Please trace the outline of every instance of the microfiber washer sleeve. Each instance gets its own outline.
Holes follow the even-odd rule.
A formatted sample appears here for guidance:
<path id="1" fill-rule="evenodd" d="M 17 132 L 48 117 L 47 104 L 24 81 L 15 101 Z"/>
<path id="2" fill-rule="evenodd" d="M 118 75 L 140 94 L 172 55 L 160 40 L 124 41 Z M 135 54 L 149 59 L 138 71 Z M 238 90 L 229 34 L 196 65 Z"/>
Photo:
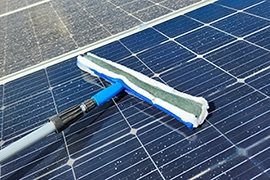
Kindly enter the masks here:
<path id="1" fill-rule="evenodd" d="M 200 97 L 195 97 L 185 93 L 180 92 L 164 84 L 154 80 L 140 73 L 121 65 L 116 63 L 97 56 L 93 54 L 89 53 L 83 56 L 78 56 L 77 61 L 77 66 L 82 70 L 87 72 L 91 74 L 102 78 L 111 83 L 118 83 L 122 84 L 125 89 L 127 93 L 131 94 L 149 103 L 180 121 L 185 124 L 188 128 L 192 129 L 197 127 L 202 124 L 205 120 L 208 114 L 207 110 L 209 107 L 207 102 L 204 98 Z"/>

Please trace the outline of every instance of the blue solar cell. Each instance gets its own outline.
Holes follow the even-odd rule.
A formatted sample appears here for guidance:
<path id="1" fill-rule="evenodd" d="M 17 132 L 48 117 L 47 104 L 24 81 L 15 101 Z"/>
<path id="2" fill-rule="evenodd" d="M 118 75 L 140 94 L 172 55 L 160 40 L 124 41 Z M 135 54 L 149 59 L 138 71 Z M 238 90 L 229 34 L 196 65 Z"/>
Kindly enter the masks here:
<path id="1" fill-rule="evenodd" d="M 115 106 L 112 102 L 111 106 L 113 107 L 99 108 L 95 114 L 91 113 L 91 114 L 84 118 L 78 123 L 71 126 L 69 132 L 67 129 L 66 141 L 67 139 L 68 148 L 72 158 L 76 159 L 90 152 L 92 152 L 107 144 L 109 144 L 115 140 L 129 133 L 130 129 L 127 123 L 121 114 Z M 84 125 L 82 128 L 82 123 Z"/>
<path id="2" fill-rule="evenodd" d="M 244 0 L 246 1 L 238 0 L 220 0 L 216 3 L 220 4 L 234 8 L 238 9 L 242 9 L 246 8 L 255 4 L 264 1 L 262 0 Z"/>
<path id="3" fill-rule="evenodd" d="M 265 179 L 269 178 L 269 175 L 266 173 L 261 173 L 255 176 L 257 179 Z M 267 171 L 267 170 L 266 169 L 266 171 Z"/>
<path id="4" fill-rule="evenodd" d="M 2 130 L 2 123 L 3 125 L 2 116 L 2 110 L 0 110 L 0 127 Z M 2 136 L 0 136 L 0 142 L 2 140 Z"/>
<path id="5" fill-rule="evenodd" d="M 130 95 L 127 95 L 124 97 L 117 103 L 121 111 L 125 116 L 132 128 L 139 128 L 146 124 L 150 123 L 156 120 L 157 119 L 168 120 L 172 119 L 172 118 L 163 112 L 143 101 L 137 98 Z"/>
<path id="6" fill-rule="evenodd" d="M 159 73 L 170 68 L 185 62 L 197 56 L 194 55 L 194 54 L 175 43 L 175 42 L 170 41 L 165 43 L 164 43 L 149 49 L 137 55 L 137 57 L 141 60 L 151 69 L 156 73 Z"/>
<path id="7" fill-rule="evenodd" d="M 10 82 L 6 83 L 4 87 L 4 92 L 5 94 L 3 100 L 5 106 L 6 106 L 12 103 L 23 99 L 38 93 L 45 90 L 49 88 L 48 80 L 46 74 L 44 70 L 41 70 L 36 72 L 20 78 Z"/>
<path id="8" fill-rule="evenodd" d="M 112 143 L 115 146 L 111 146 L 108 148 L 102 148 L 98 151 L 94 152 L 94 154 L 90 154 L 76 161 L 74 165 L 75 174 L 77 178 L 91 179 L 96 178 L 100 179 L 113 178 L 117 175 L 119 179 L 120 178 L 131 176 L 130 178 L 135 179 L 148 173 L 155 169 L 148 157 L 146 153 L 134 136 L 129 136 L 117 141 Z M 134 169 L 139 169 L 135 171 Z"/>
<path id="9" fill-rule="evenodd" d="M 256 6 L 250 8 L 244 11 L 250 12 L 248 13 L 256 14 L 256 15 L 270 19 L 270 10 L 269 12 L 270 2 L 268 1 L 264 1 L 264 2 Z"/>
<path id="10" fill-rule="evenodd" d="M 257 156 L 255 155 L 258 154 L 262 154 L 263 157 L 265 153 L 269 152 L 270 143 L 270 139 L 266 138 L 262 139 L 260 139 L 262 140 L 257 142 L 260 143 L 260 146 L 251 146 L 249 147 L 247 152 L 249 157 Z M 269 159 L 269 157 L 268 155 L 265 159 L 265 160 Z M 258 163 L 261 161 L 256 160 L 257 163 L 258 161 Z M 270 165 L 269 163 L 268 166 Z M 262 160 L 261 162 L 263 162 Z"/>
<path id="11" fill-rule="evenodd" d="M 205 58 L 209 60 L 218 66 L 222 68 L 238 78 L 244 78 L 256 72 L 269 66 L 270 63 L 269 58 L 270 53 L 267 51 L 255 46 L 245 42 L 241 41 L 237 41 L 237 42 L 231 44 L 205 56 Z"/>
<path id="12" fill-rule="evenodd" d="M 244 105 L 240 102 L 236 104 L 242 107 L 242 112 L 238 112 L 226 117 L 223 122 L 217 124 L 220 130 L 234 143 L 240 147 L 246 148 L 254 144 L 265 137 L 269 134 L 269 128 L 270 123 L 266 121 L 270 115 L 270 100 L 259 100 L 258 99 L 259 103 L 255 102 L 257 97 L 255 93 L 253 94 L 256 98 L 251 99 L 249 103 L 248 100 L 244 99 L 246 104 Z M 246 108 L 247 104 L 251 107 Z"/>
<path id="13" fill-rule="evenodd" d="M 118 41 L 117 41 L 110 43 L 103 46 L 95 49 L 90 52 L 98 56 L 112 61 L 116 61 L 128 56 L 132 54 Z"/>
<path id="14" fill-rule="evenodd" d="M 226 159 L 224 159 L 220 165 L 210 168 L 206 173 L 201 176 L 202 179 L 229 179 L 232 177 L 238 178 L 240 179 L 244 178 L 245 179 L 251 179 L 255 176 L 261 173 L 260 168 L 255 165 L 253 161 L 248 159 L 247 157 L 236 154 Z M 267 178 L 267 174 L 262 176 Z"/>
<path id="15" fill-rule="evenodd" d="M 228 43 L 234 40 L 235 38 L 229 35 L 214 29 L 210 27 L 204 27 L 202 28 L 197 30 L 180 37 L 176 39 L 175 40 L 186 47 L 199 54 L 203 54 L 223 45 Z"/>
<path id="16" fill-rule="evenodd" d="M 209 102 L 214 102 L 215 106 L 215 110 L 211 112 L 209 120 L 212 123 L 235 144 L 243 148 L 246 148 L 250 145 L 255 143 L 262 138 L 266 136 L 268 127 L 269 127 L 269 122 L 267 122 L 267 118 L 270 114 L 270 101 L 263 95 L 255 91 L 251 88 L 243 84 L 238 84 L 231 86 L 220 92 L 212 96 L 209 100 Z M 252 135 L 256 134 L 256 136 Z"/>
<path id="17" fill-rule="evenodd" d="M 221 135 L 211 127 L 205 129 L 194 134 L 186 135 L 184 129 L 178 129 L 182 133 L 177 133 L 177 131 L 172 131 L 167 127 L 163 125 L 160 126 L 156 125 L 154 127 L 150 126 L 142 129 L 139 133 L 139 137 L 145 146 L 146 149 L 162 172 L 166 179 L 177 178 L 183 177 L 183 179 L 188 179 L 186 178 L 197 174 L 206 169 L 210 166 L 208 162 L 212 162 L 211 164 L 222 159 L 222 158 L 226 153 L 226 156 L 231 155 L 236 151 L 229 142 Z M 220 151 L 219 148 L 228 150 L 225 152 Z M 188 173 L 185 172 L 187 169 Z M 167 128 L 167 132 L 165 131 Z"/>
<path id="18" fill-rule="evenodd" d="M 54 95 L 56 105 L 59 112 L 64 110 L 74 105 L 82 103 L 85 100 L 90 98 L 102 89 L 101 85 L 102 86 L 97 78 L 93 78 L 93 84 L 90 83 L 86 81 L 82 78 L 77 78 L 79 79 L 72 80 L 62 84 L 54 88 L 52 91 Z"/>
<path id="19" fill-rule="evenodd" d="M 170 86 L 182 92 L 185 92 L 193 95 L 206 97 L 206 98 L 210 96 L 214 93 L 223 90 L 227 86 L 235 82 L 237 80 L 232 77 L 213 66 L 208 63 L 202 59 L 196 59 L 196 60 L 189 62 L 161 75 L 160 77 Z"/>
<path id="20" fill-rule="evenodd" d="M 258 166 L 254 166 L 254 163 L 250 160 L 243 159 L 239 157 L 241 162 L 238 167 L 235 169 L 234 169 L 227 174 L 222 174 L 221 179 L 226 178 L 233 177 L 231 176 L 238 178 L 236 177 L 240 177 L 246 179 L 250 179 L 259 174 L 260 174 L 261 171 L 259 167 Z"/>
<path id="21" fill-rule="evenodd" d="M 68 180 L 72 178 L 73 177 L 73 173 L 71 168 L 72 167 L 67 165 L 65 166 L 64 166 L 52 172 L 51 173 L 44 176 L 39 177 L 39 179 L 43 180 L 54 179 Z"/>
<path id="22" fill-rule="evenodd" d="M 159 44 L 167 39 L 167 38 L 156 31 L 150 28 L 148 29 L 147 29 L 129 36 L 120 40 L 131 52 L 136 53 L 151 47 Z"/>
<path id="23" fill-rule="evenodd" d="M 152 179 L 159 180 L 163 180 L 163 177 L 161 177 L 160 173 L 156 170 L 152 172 L 147 174 L 147 176 L 142 177 L 145 179 L 150 179 L 148 180 Z"/>
<path id="24" fill-rule="evenodd" d="M 239 37 L 243 37 L 270 24 L 270 21 L 265 20 L 254 16 L 242 13 L 238 13 L 236 14 L 221 20 L 213 24 L 212 25 L 222 30 Z"/>
<path id="25" fill-rule="evenodd" d="M 214 108 L 211 110 L 210 115 L 211 119 L 208 120 L 213 124 L 214 124 L 224 121 L 222 120 L 231 114 L 235 113 L 238 109 L 237 108 L 233 108 L 233 109 L 228 108 L 230 104 L 235 103 L 237 103 L 237 101 L 239 97 L 239 93 L 237 93 L 241 91 L 244 94 L 250 94 L 254 91 L 250 88 L 247 88 L 245 85 L 238 83 L 237 84 L 233 83 L 233 84 L 228 86 L 222 90 L 220 91 L 218 91 L 210 96 L 209 95 L 208 101 L 214 103 Z"/>
<path id="26" fill-rule="evenodd" d="M 0 107 L 2 107 L 3 101 L 3 85 L 0 85 Z"/>
<path id="27" fill-rule="evenodd" d="M 16 137 L 16 136 L 26 132 L 38 126 L 47 122 L 48 118 L 56 114 L 55 109 L 54 103 L 50 91 L 46 91 L 42 93 L 34 96 L 31 96 L 23 101 L 17 103 L 11 106 L 8 106 L 4 108 L 3 113 L 3 131 L 2 136 L 3 140 L 8 140 L 9 138 Z"/>
<path id="28" fill-rule="evenodd" d="M 270 28 L 267 28 L 263 30 L 251 35 L 244 39 L 246 40 L 256 44 L 262 47 L 266 48 L 270 50 Z"/>
<path id="29" fill-rule="evenodd" d="M 269 96 L 270 96 L 270 69 L 267 70 L 252 77 L 246 80 L 246 82 L 255 88 L 259 90 Z"/>
<path id="30" fill-rule="evenodd" d="M 55 86 L 67 81 L 73 79 L 82 75 L 81 71 L 76 65 L 77 56 L 73 58 L 68 59 L 70 60 L 65 61 L 49 67 L 46 70 L 48 74 L 48 76 L 49 82 L 51 86 Z"/>
<path id="31" fill-rule="evenodd" d="M 172 38 L 182 34 L 199 27 L 203 25 L 204 24 L 199 23 L 184 16 L 180 16 L 173 19 L 167 21 L 163 23 L 159 24 L 155 26 L 154 27 L 154 28 L 168 36 L 168 37 Z"/>
<path id="32" fill-rule="evenodd" d="M 210 23 L 214 21 L 224 17 L 230 14 L 235 12 L 234 10 L 226 8 L 225 7 L 219 6 L 215 4 L 211 4 L 200 8 L 196 10 L 186 14 L 188 16 L 196 19 L 202 22 L 206 23 Z"/>
<path id="33" fill-rule="evenodd" d="M 116 62 L 127 67 L 143 74 L 150 77 L 153 75 L 153 72 L 142 63 L 137 57 L 133 56 L 129 57 L 121 61 Z"/>
<path id="34" fill-rule="evenodd" d="M 255 157 L 252 160 L 254 164 L 257 164 L 265 171 L 270 168 L 270 160 L 269 156 L 270 150 L 270 140 L 266 138 L 264 138 L 263 141 L 258 141 L 260 144 L 260 146 L 255 146 L 251 147 L 248 149 L 248 153 L 249 157 Z M 261 176 L 264 177 L 268 176 L 267 175 L 266 173 L 265 176 Z M 264 178 L 266 179 L 268 178 Z"/>

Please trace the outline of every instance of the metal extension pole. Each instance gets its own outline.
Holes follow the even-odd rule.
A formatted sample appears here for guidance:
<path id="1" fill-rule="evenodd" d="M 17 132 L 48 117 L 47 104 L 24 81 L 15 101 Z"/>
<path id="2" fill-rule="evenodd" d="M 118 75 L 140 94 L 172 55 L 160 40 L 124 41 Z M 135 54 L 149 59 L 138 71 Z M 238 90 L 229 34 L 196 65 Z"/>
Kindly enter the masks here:
<path id="1" fill-rule="evenodd" d="M 51 133 L 55 131 L 55 127 L 53 123 L 51 122 L 49 122 L 47 123 L 38 129 L 29 134 L 22 138 L 17 141 L 14 142 L 5 148 L 0 151 L 0 164 L 2 164 L 2 163 L 16 154 L 29 147 L 38 141 L 42 139 Z"/>
<path id="2" fill-rule="evenodd" d="M 48 135 L 53 132 L 59 133 L 75 122 L 82 117 L 86 113 L 87 113 L 96 107 L 101 105 L 116 95 L 124 89 L 124 87 L 121 83 L 117 82 L 102 90 L 93 96 L 92 98 L 85 101 L 80 105 L 76 105 L 68 109 L 63 111 L 56 115 L 50 118 L 48 123 L 17 141 L 11 144 L 0 151 L 0 164 L 7 160 L 18 153 L 27 148 Z"/>

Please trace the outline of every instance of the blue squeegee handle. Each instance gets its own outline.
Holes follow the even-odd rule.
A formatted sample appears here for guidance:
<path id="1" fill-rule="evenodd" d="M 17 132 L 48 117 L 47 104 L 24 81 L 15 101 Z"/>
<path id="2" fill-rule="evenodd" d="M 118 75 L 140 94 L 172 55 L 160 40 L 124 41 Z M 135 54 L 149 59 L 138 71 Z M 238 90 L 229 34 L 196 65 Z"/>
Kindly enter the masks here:
<path id="1" fill-rule="evenodd" d="M 89 99 L 85 101 L 80 105 L 76 105 L 56 115 L 48 120 L 54 123 L 56 128 L 56 132 L 58 133 L 65 129 L 70 125 L 82 117 L 83 115 L 96 107 L 101 105 L 112 98 L 124 89 L 123 85 L 121 83 L 117 82 L 102 90 L 93 96 Z"/>
<path id="2" fill-rule="evenodd" d="M 48 135 L 53 132 L 59 133 L 60 132 L 79 119 L 86 113 L 93 109 L 97 106 L 101 105 L 112 98 L 123 90 L 124 88 L 121 83 L 117 82 L 99 92 L 91 98 L 85 101 L 80 105 L 76 105 L 50 118 L 49 117 L 49 122 L 29 134 L 18 140 L 9 145 L 0 151 L 0 164 L 1 164 L 18 153 L 29 147 Z"/>
<path id="3" fill-rule="evenodd" d="M 115 96 L 116 95 L 124 89 L 123 85 L 121 83 L 117 82 L 116 83 L 104 89 L 96 94 L 97 95 L 92 96 L 92 100 L 93 98 L 96 102 L 98 107 L 104 103 Z"/>

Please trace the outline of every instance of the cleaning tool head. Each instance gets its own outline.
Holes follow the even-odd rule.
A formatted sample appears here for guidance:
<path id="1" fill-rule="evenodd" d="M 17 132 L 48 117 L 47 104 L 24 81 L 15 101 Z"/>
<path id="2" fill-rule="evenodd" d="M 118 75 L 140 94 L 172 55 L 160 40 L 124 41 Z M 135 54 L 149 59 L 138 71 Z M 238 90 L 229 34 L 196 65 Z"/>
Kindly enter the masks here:
<path id="1" fill-rule="evenodd" d="M 140 73 L 121 65 L 116 63 L 97 56 L 93 54 L 89 53 L 83 56 L 78 56 L 77 61 L 77 66 L 84 71 L 89 72 L 90 74 L 98 76 L 113 84 L 116 83 L 121 83 L 125 89 L 127 93 L 131 94 L 151 104 L 172 116 L 181 122 L 185 124 L 188 128 L 192 129 L 197 127 L 203 123 L 207 116 L 208 103 L 204 98 L 200 97 L 195 97 L 178 91 L 160 82 L 154 80 Z"/>

